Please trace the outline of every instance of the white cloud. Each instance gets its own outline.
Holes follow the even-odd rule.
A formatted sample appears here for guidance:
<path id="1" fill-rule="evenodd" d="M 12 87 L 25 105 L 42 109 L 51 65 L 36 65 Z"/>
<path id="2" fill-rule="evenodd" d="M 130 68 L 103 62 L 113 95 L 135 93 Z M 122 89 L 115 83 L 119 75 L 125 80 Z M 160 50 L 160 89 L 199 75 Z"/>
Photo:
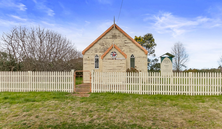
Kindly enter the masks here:
<path id="1" fill-rule="evenodd" d="M 36 2 L 38 1 L 34 0 L 33 1 L 36 5 L 37 9 L 39 9 L 39 10 L 44 12 L 48 14 L 47 15 L 52 16 L 56 15 L 55 14 L 53 10 L 45 5 L 44 3 L 45 1 L 44 2 L 40 1 Z"/>
<path id="2" fill-rule="evenodd" d="M 210 7 L 209 8 L 207 11 L 207 12 L 211 17 L 212 21 L 211 19 L 211 23 L 207 24 L 208 29 L 209 28 L 222 27 L 222 4 L 216 4 L 218 5 L 213 5 Z"/>
<path id="3" fill-rule="evenodd" d="M 44 24 L 50 26 L 55 26 L 55 24 L 52 24 L 45 21 L 40 21 Z"/>
<path id="4" fill-rule="evenodd" d="M 213 17 L 220 18 L 222 15 L 222 5 L 220 4 L 216 4 L 218 5 L 214 5 L 208 8 L 207 12 Z"/>
<path id="5" fill-rule="evenodd" d="M 85 26 L 87 26 L 92 22 L 87 21 L 85 21 Z"/>
<path id="6" fill-rule="evenodd" d="M 49 16 L 54 16 L 55 14 L 53 10 L 48 8 L 46 11 Z"/>
<path id="7" fill-rule="evenodd" d="M 170 33 L 175 37 L 177 36 L 193 30 L 194 29 L 198 26 L 203 25 L 203 24 L 208 22 L 212 20 L 210 18 L 202 17 L 197 17 L 192 19 L 186 18 L 175 16 L 170 13 L 166 12 L 156 15 L 154 15 L 152 19 L 154 20 L 153 27 L 158 33 Z"/>
<path id="8" fill-rule="evenodd" d="M 36 27 L 40 26 L 42 28 L 48 29 L 58 33 L 62 35 L 63 36 L 68 37 L 66 38 L 73 42 L 73 46 L 74 44 L 78 44 L 78 46 L 76 46 L 78 50 L 83 50 L 88 44 L 89 43 L 90 43 L 94 40 L 89 40 L 89 38 L 93 38 L 90 36 L 94 34 L 91 34 L 92 31 L 88 32 L 88 30 L 86 31 L 82 26 L 80 27 L 75 27 L 72 25 L 68 23 L 64 25 L 65 24 L 59 24 L 53 23 L 53 24 L 47 21 L 41 21 L 31 22 L 31 20 L 23 21 L 8 20 L 4 19 L 0 19 L 0 29 L 1 27 L 0 34 L 4 33 L 2 32 L 7 32 L 11 30 L 11 28 L 15 27 L 16 26 L 23 26 L 28 28 L 32 27 Z M 20 17 L 13 15 L 9 15 L 14 18 L 19 19 Z M 88 36 L 87 37 L 83 34 L 85 33 L 90 33 L 86 35 Z"/>
<path id="9" fill-rule="evenodd" d="M 216 23 L 216 24 L 210 27 L 214 28 L 212 27 L 218 27 L 222 26 L 222 24 Z"/>
<path id="10" fill-rule="evenodd" d="M 21 3 L 18 3 L 13 0 L 1 0 L 0 3 L 0 7 L 2 8 L 6 8 L 7 7 L 8 8 L 9 7 L 21 10 L 22 11 L 26 11 L 27 8 L 25 7 L 27 6 Z"/>
<path id="11" fill-rule="evenodd" d="M 18 20 L 25 21 L 27 21 L 27 19 L 24 19 L 18 16 L 14 15 L 9 15 L 9 16 Z"/>
<path id="12" fill-rule="evenodd" d="M 20 10 L 25 11 L 27 9 L 25 5 L 21 3 L 18 5 L 17 6 Z"/>
<path id="13" fill-rule="evenodd" d="M 71 15 L 71 13 L 70 9 L 65 6 L 60 2 L 58 2 L 62 9 L 63 9 L 62 12 L 63 14 L 67 15 Z"/>
<path id="14" fill-rule="evenodd" d="M 11 21 L 8 20 L 0 19 L 0 26 L 3 27 L 11 27 L 19 25 L 19 23 L 17 22 L 12 21 L 10 20 Z"/>
<path id="15" fill-rule="evenodd" d="M 113 21 L 107 21 L 103 23 L 98 26 L 98 29 L 102 31 L 104 31 L 108 29 L 113 23 Z"/>

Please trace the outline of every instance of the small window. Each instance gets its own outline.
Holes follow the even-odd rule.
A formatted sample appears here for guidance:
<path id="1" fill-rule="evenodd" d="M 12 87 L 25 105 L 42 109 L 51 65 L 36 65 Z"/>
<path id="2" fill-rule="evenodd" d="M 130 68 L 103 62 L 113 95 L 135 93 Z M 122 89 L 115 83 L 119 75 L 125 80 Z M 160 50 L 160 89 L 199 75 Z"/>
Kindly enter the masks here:
<path id="1" fill-rule="evenodd" d="M 97 54 L 95 57 L 95 68 L 99 68 L 99 56 Z"/>
<path id="2" fill-rule="evenodd" d="M 132 54 L 130 58 L 130 68 L 135 68 L 135 58 L 133 54 Z"/>

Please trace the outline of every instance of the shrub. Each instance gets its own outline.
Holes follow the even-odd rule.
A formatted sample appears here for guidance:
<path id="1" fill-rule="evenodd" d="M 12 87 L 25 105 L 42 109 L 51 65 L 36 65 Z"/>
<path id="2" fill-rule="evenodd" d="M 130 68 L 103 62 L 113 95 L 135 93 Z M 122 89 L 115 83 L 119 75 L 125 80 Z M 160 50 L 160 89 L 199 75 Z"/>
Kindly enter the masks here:
<path id="1" fill-rule="evenodd" d="M 127 68 L 126 72 L 142 72 L 140 71 L 135 68 L 131 68 L 133 67 L 129 68 L 131 69 Z"/>

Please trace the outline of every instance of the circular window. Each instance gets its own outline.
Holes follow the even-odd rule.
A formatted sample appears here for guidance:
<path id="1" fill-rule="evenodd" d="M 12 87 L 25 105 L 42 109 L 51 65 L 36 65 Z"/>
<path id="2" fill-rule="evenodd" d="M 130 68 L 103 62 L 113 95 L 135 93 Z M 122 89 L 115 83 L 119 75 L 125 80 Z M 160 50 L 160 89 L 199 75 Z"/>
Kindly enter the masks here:
<path id="1" fill-rule="evenodd" d="M 111 51 L 111 56 L 112 58 L 116 58 L 117 54 L 114 50 L 112 53 Z"/>

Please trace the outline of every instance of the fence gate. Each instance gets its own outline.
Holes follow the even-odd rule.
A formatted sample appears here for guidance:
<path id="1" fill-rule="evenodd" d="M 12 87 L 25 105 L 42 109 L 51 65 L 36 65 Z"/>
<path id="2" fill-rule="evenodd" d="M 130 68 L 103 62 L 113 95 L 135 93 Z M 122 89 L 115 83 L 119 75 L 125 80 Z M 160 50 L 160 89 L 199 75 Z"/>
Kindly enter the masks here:
<path id="1" fill-rule="evenodd" d="M 77 70 L 76 72 L 75 70 L 74 79 L 74 92 L 83 93 L 87 93 L 91 92 L 91 72 L 87 70 Z"/>

